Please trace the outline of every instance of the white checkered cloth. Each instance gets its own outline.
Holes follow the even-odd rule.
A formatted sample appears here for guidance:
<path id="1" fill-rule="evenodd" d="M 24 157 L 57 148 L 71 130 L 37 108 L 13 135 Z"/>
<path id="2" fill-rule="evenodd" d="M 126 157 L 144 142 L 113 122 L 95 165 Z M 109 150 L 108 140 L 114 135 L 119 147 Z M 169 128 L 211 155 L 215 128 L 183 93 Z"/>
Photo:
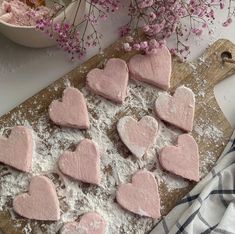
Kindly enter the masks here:
<path id="1" fill-rule="evenodd" d="M 232 139 L 227 146 L 211 172 L 195 186 L 193 190 L 178 203 L 168 215 L 162 219 L 150 233 L 151 234 L 209 234 L 207 233 L 216 234 L 235 234 L 235 131 L 232 138 Z"/>

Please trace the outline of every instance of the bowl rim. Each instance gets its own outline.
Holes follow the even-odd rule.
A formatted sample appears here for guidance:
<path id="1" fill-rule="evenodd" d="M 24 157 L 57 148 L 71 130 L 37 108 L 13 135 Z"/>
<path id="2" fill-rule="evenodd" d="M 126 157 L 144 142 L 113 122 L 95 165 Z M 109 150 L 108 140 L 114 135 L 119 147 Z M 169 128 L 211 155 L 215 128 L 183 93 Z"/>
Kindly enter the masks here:
<path id="1" fill-rule="evenodd" d="M 11 24 L 4 21 L 0 20 L 0 24 L 2 24 L 8 27 L 15 28 L 32 29 L 36 29 L 36 26 L 24 26 Z"/>

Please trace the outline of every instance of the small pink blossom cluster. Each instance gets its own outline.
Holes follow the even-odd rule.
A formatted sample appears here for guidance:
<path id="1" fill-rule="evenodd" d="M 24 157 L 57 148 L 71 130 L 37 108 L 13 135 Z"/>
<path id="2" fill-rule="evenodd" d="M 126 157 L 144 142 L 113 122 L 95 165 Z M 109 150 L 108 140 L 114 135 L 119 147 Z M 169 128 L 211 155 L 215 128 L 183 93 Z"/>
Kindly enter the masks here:
<path id="1" fill-rule="evenodd" d="M 113 12 L 117 10 L 118 10 L 120 2 L 119 0 L 92 0 L 92 2 L 93 4 L 98 5 L 100 6 L 108 12 Z"/>
<path id="2" fill-rule="evenodd" d="M 154 1 L 152 0 L 138 0 L 137 2 L 137 6 L 141 9 L 145 8 L 150 7 L 154 4 Z"/>
<path id="3" fill-rule="evenodd" d="M 80 59 L 84 56 L 86 52 L 85 47 L 81 47 L 80 35 L 79 31 L 74 31 L 71 25 L 70 25 L 66 23 L 53 23 L 52 19 L 46 18 L 48 19 L 42 19 L 37 22 L 37 24 L 36 28 L 44 32 L 50 37 L 56 40 L 59 47 L 69 54 L 70 54 L 72 60 L 76 57 Z M 72 37 L 70 36 L 73 35 Z"/>
<path id="4" fill-rule="evenodd" d="M 60 48 L 67 52 L 71 55 L 71 59 L 74 59 L 75 54 L 76 56 L 77 54 L 78 58 L 82 58 L 85 54 L 84 48 L 81 47 L 80 42 L 80 36 L 79 31 L 75 32 L 73 35 L 73 37 L 70 37 L 72 28 L 71 25 L 70 25 L 66 23 L 56 23 L 52 25 L 54 29 L 53 31 L 56 35 L 56 40 Z"/>
<path id="5" fill-rule="evenodd" d="M 176 47 L 172 49 L 172 53 L 179 54 L 186 57 L 189 52 L 189 48 L 186 43 L 190 35 L 201 36 L 204 30 L 208 30 L 210 33 L 209 25 L 215 21 L 215 14 L 214 9 L 219 6 L 222 10 L 224 7 L 224 0 L 209 0 L 205 1 L 199 0 L 191 0 L 187 1 L 181 0 L 138 0 L 130 2 L 129 9 L 130 21 L 119 29 L 120 36 L 133 35 L 137 35 L 137 42 L 133 43 L 127 42 L 124 43 L 124 48 L 126 51 L 135 50 L 140 50 L 146 53 L 153 53 L 157 52 L 157 48 L 163 44 L 164 40 L 174 35 L 176 39 Z M 138 27 L 139 25 L 148 39 L 143 41 L 140 38 L 138 41 Z M 224 21 L 224 26 L 228 26 L 232 22 L 232 18 L 230 16 L 225 23 Z"/>
<path id="6" fill-rule="evenodd" d="M 194 36 L 198 37 L 202 35 L 205 30 L 211 33 L 210 26 L 216 19 L 215 12 L 215 8 L 223 9 L 228 9 L 228 15 L 226 20 L 222 25 L 226 27 L 230 25 L 235 14 L 234 0 L 144 0 L 127 0 L 129 21 L 119 29 L 120 36 L 125 37 L 126 41 L 123 45 L 125 51 L 137 50 L 149 54 L 157 53 L 158 49 L 162 47 L 165 43 L 166 39 L 170 38 L 175 38 L 176 42 L 174 48 L 170 48 L 172 53 L 181 55 L 183 59 L 191 52 L 187 42 L 190 36 Z M 100 42 L 102 36 L 97 30 L 97 24 L 107 19 L 109 13 L 119 10 L 123 4 L 123 0 L 85 0 L 89 6 L 88 11 L 81 23 L 69 25 L 64 22 L 55 24 L 53 23 L 53 19 L 43 19 L 38 21 L 37 28 L 41 30 L 53 38 L 57 40 L 59 46 L 64 50 L 70 54 L 72 58 L 77 57 L 82 58 L 86 52 L 87 48 L 97 46 L 101 49 Z M 80 25 L 80 32 L 77 31 Z M 92 30 L 89 32 L 88 28 Z"/>
<path id="7" fill-rule="evenodd" d="M 142 51 L 146 53 L 147 54 L 153 54 L 157 53 L 158 49 L 162 47 L 165 43 L 166 42 L 162 40 L 158 41 L 155 39 L 151 39 L 147 41 L 140 41 L 139 43 L 134 41 L 133 37 L 129 36 L 126 37 L 126 41 L 123 45 L 125 51 L 132 51 L 130 50 Z"/>
<path id="8" fill-rule="evenodd" d="M 101 47 L 100 44 L 100 40 L 102 36 L 96 29 L 96 25 L 98 24 L 100 20 L 107 20 L 107 14 L 114 11 L 118 9 L 119 0 L 92 0 L 87 2 L 89 5 L 89 9 L 87 14 L 85 14 L 83 19 L 77 26 L 75 22 L 71 24 L 66 23 L 66 19 L 62 22 L 54 22 L 52 18 L 43 18 L 37 21 L 36 28 L 42 31 L 48 35 L 48 36 L 57 41 L 58 46 L 70 55 L 72 60 L 76 58 L 80 59 L 84 57 L 88 48 L 97 46 Z M 77 31 L 77 27 L 83 25 L 83 31 Z M 88 30 L 87 30 L 89 26 L 93 30 L 90 34 Z M 77 3 L 77 7 L 81 6 Z M 82 1 L 78 0 L 76 1 Z"/>

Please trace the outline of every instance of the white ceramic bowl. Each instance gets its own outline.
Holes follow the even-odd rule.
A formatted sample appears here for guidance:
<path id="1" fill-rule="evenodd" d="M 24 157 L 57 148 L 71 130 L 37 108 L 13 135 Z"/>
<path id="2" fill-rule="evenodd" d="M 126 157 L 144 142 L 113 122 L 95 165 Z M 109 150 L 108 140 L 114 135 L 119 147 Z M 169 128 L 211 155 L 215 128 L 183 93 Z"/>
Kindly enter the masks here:
<path id="1" fill-rule="evenodd" d="M 0 21 L 0 33 L 1 33 L 11 40 L 16 43 L 27 47 L 38 48 L 43 48 L 52 46 L 56 45 L 56 41 L 55 41 L 48 36 L 42 32 L 37 30 L 35 26 L 18 26 L 14 25 L 4 22 Z M 77 4 L 79 4 L 79 0 L 78 0 L 69 4 L 65 11 L 60 13 L 59 15 L 54 18 L 54 22 L 61 22 L 64 17 L 64 13 L 66 16 L 66 22 L 68 23 L 72 23 L 76 14 Z M 81 0 L 81 3 L 76 17 L 75 24 L 79 24 L 83 18 L 85 12 L 86 2 L 85 0 Z"/>

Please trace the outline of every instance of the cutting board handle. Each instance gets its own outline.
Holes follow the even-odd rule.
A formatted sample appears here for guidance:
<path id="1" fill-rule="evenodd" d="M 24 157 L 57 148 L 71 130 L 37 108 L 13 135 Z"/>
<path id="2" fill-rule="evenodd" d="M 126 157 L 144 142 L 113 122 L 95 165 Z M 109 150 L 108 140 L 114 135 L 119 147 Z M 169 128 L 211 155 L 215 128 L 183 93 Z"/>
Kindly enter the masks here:
<path id="1" fill-rule="evenodd" d="M 209 92 L 213 90 L 215 85 L 219 83 L 221 81 L 234 74 L 235 74 L 235 63 L 230 63 L 224 62 L 224 56 L 230 57 L 230 59 L 235 58 L 235 44 L 228 40 L 224 39 L 221 39 L 217 41 L 212 45 L 211 45 L 199 59 L 197 69 L 198 70 L 205 75 L 204 79 L 208 82 L 205 85 L 205 90 L 209 91 Z"/>

